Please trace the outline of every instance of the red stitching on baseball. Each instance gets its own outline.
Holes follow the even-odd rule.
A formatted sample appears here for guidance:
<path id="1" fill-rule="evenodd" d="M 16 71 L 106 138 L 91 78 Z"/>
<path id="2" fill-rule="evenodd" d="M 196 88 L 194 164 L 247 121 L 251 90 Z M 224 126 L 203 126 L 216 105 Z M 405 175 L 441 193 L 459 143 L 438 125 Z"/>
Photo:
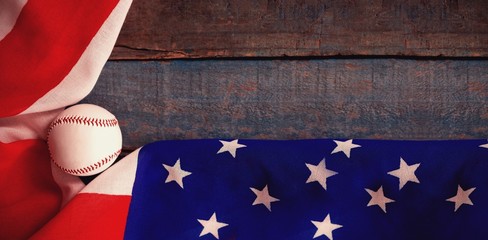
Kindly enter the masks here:
<path id="1" fill-rule="evenodd" d="M 115 159 L 121 152 L 121 148 L 115 152 L 114 153 L 107 156 L 96 163 L 86 167 L 78 169 L 68 169 L 61 166 L 51 157 L 51 159 L 55 165 L 64 171 L 71 174 L 82 174 L 87 173 L 91 171 L 93 171 L 99 168 Z"/>
<path id="2" fill-rule="evenodd" d="M 105 119 L 93 118 L 70 115 L 68 115 L 59 118 L 52 122 L 49 128 L 48 127 L 47 137 L 48 137 L 55 126 L 63 124 L 81 124 L 90 126 L 109 127 L 113 127 L 118 125 L 118 123 L 117 119 L 113 118 L 114 119 Z"/>

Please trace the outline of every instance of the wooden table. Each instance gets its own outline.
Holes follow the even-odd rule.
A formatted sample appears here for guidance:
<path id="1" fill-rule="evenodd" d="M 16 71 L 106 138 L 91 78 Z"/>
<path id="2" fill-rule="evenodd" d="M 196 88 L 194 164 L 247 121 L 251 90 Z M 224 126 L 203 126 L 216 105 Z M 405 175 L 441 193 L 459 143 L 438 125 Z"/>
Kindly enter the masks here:
<path id="1" fill-rule="evenodd" d="M 83 101 L 100 105 L 112 111 L 119 119 L 122 126 L 125 152 L 153 141 L 171 139 L 220 138 L 297 139 L 306 138 L 458 139 L 488 138 L 488 0 L 381 1 L 255 0 L 249 1 L 229 0 L 194 1 L 186 0 L 134 0 L 112 55 L 92 93 Z"/>

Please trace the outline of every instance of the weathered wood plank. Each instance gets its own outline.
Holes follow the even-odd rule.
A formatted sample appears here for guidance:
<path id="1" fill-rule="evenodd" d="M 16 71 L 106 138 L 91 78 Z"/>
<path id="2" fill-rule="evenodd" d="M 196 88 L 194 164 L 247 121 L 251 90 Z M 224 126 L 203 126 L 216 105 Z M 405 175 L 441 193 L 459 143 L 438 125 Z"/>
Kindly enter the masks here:
<path id="1" fill-rule="evenodd" d="M 155 59 L 221 57 L 331 56 L 348 55 L 468 56 L 466 57 L 488 56 L 488 0 L 373 0 L 351 1 L 317 0 L 253 0 L 249 1 L 229 0 L 194 1 L 190 0 L 134 0 L 112 55 L 110 59 Z"/>
<path id="2" fill-rule="evenodd" d="M 290 61 L 268 60 L 179 60 L 167 62 L 163 61 L 108 61 L 93 92 L 83 101 L 106 107 L 118 117 L 122 126 L 125 147 L 131 149 L 156 140 L 203 138 L 255 138 L 264 139 L 335 138 L 433 139 L 484 138 L 488 137 L 488 61 L 460 60 L 439 61 L 384 59 L 366 59 L 360 60 L 334 59 L 328 60 L 298 60 Z"/>

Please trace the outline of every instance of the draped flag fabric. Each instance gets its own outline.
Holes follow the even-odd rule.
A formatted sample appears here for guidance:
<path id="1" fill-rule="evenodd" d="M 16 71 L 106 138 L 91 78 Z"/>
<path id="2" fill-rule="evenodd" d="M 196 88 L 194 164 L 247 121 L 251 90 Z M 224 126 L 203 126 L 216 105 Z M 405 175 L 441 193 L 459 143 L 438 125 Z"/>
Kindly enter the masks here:
<path id="1" fill-rule="evenodd" d="M 488 212 L 488 140 L 421 141 L 362 140 L 358 139 L 272 140 L 218 139 L 155 142 L 141 147 L 116 163 L 85 186 L 79 178 L 66 174 L 51 163 L 45 139 L 49 123 L 67 106 L 77 103 L 90 92 L 110 54 L 130 5 L 131 0 L 82 1 L 23 0 L 2 0 L 0 4 L 0 158 L 0 239 L 337 239 L 487 239 Z"/>
<path id="2" fill-rule="evenodd" d="M 80 179 L 69 175 L 52 166 L 45 140 L 48 125 L 65 107 L 76 103 L 85 97 L 90 92 L 111 52 L 130 5 L 131 0 L 81 1 L 24 0 L 1 0 L 0 8 L 0 154 L 0 239 L 26 239 L 43 228 L 54 217 L 62 213 L 61 209 L 85 186 Z M 55 236 L 51 239 L 61 239 Z"/>
<path id="3" fill-rule="evenodd" d="M 486 239 L 488 216 L 488 140 L 432 141 L 343 140 L 230 140 L 208 140 L 162 141 L 146 145 L 120 161 L 93 181 L 79 194 L 48 224 L 39 232 L 40 238 L 86 239 L 108 231 L 117 231 L 121 239 L 341 239 Z"/>

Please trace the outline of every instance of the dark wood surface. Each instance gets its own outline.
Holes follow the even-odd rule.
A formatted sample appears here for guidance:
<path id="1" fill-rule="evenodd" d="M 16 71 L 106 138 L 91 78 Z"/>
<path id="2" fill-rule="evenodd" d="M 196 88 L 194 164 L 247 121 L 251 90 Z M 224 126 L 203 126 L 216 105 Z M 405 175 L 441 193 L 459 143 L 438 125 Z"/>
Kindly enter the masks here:
<path id="1" fill-rule="evenodd" d="M 306 138 L 441 139 L 488 138 L 488 61 L 472 60 L 417 60 L 384 58 L 380 59 L 269 60 L 184 60 L 162 61 L 108 61 L 92 93 L 83 101 L 100 105 L 108 109 L 118 117 L 122 126 L 125 149 L 134 149 L 152 141 L 172 139 L 217 138 L 299 139 Z"/>
<path id="2" fill-rule="evenodd" d="M 248 1 L 232 0 L 193 1 L 187 0 L 134 0 L 111 57 L 112 61 L 107 63 L 93 92 L 83 101 L 100 105 L 112 111 L 119 119 L 122 127 L 126 152 L 156 140 L 207 138 L 247 138 L 270 139 L 337 138 L 408 139 L 443 139 L 488 138 L 488 0 L 365 0 L 361 1 L 305 0 L 252 0 Z"/>
<path id="3" fill-rule="evenodd" d="M 110 59 L 157 59 L 223 57 L 260 57 L 305 56 L 366 55 L 385 56 L 439 56 L 488 57 L 488 0 L 365 0 L 358 1 L 346 0 L 342 1 L 328 0 L 248 0 L 217 0 L 203 1 L 181 0 L 134 0 L 112 55 Z"/>

